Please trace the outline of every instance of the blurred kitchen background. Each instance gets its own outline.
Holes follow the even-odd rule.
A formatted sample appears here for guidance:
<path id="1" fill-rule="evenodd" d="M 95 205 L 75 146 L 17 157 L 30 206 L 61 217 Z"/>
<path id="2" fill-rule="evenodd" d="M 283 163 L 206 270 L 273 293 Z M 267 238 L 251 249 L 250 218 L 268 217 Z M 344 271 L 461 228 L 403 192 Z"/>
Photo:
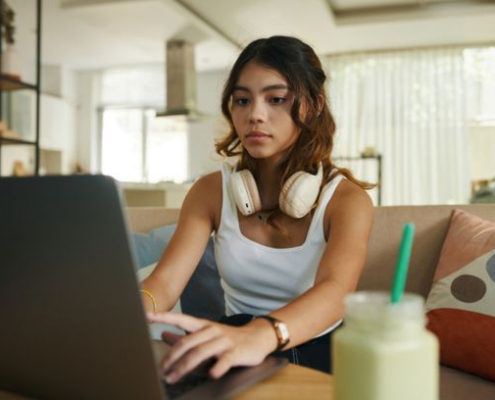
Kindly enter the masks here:
<path id="1" fill-rule="evenodd" d="M 201 175 L 219 169 L 220 158 L 214 153 L 214 140 L 227 131 L 220 112 L 220 94 L 228 72 L 239 51 L 253 39 L 277 34 L 298 36 L 316 49 L 329 76 L 328 91 L 330 104 L 338 124 L 334 157 L 337 164 L 350 167 L 359 178 L 379 183 L 370 193 L 376 205 L 495 202 L 495 1 L 431 0 L 41 0 L 40 60 L 36 58 L 38 37 L 36 29 L 39 0 L 2 0 L 2 89 L 0 139 L 1 175 L 96 173 L 108 174 L 122 182 L 128 205 L 178 207 L 191 184 Z M 26 84 L 20 91 L 11 89 L 17 80 Z M 39 114 L 37 108 L 36 87 L 39 91 Z M 9 39 L 7 24 L 14 28 Z"/>

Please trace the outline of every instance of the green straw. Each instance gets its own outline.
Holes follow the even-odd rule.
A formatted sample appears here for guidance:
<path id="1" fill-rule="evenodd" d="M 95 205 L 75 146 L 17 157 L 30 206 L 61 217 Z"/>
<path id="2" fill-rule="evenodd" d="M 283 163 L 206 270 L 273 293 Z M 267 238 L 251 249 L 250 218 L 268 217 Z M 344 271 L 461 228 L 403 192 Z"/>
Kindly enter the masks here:
<path id="1" fill-rule="evenodd" d="M 409 262 L 412 248 L 414 233 L 414 223 L 408 223 L 404 225 L 401 243 L 396 267 L 394 279 L 391 291 L 391 302 L 394 304 L 400 302 L 403 296 L 406 282 Z"/>

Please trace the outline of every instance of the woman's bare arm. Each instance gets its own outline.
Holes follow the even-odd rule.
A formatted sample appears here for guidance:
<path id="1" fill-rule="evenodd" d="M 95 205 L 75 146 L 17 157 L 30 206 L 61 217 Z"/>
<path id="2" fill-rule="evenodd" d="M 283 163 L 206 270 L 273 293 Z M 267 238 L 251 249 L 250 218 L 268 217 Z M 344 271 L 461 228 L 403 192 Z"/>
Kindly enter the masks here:
<path id="1" fill-rule="evenodd" d="M 314 286 L 305 293 L 284 307 L 270 314 L 285 322 L 291 335 L 291 342 L 287 348 L 303 343 L 322 332 L 342 318 L 344 314 L 343 301 L 346 294 L 355 291 L 360 276 L 365 264 L 374 211 L 372 203 L 367 193 L 349 181 L 342 181 L 327 208 L 325 215 L 325 234 L 327 238 L 327 245 L 319 264 Z"/>
<path id="2" fill-rule="evenodd" d="M 206 247 L 210 235 L 219 219 L 219 215 L 221 208 L 221 176 L 218 172 L 206 176 L 198 180 L 191 188 L 187 194 L 181 209 L 177 227 L 167 247 L 151 275 L 143 281 L 142 288 L 150 292 L 157 302 L 157 311 L 169 311 L 177 301 L 194 271 Z M 147 311 L 151 311 L 153 306 L 150 298 L 144 294 L 143 299 Z"/>

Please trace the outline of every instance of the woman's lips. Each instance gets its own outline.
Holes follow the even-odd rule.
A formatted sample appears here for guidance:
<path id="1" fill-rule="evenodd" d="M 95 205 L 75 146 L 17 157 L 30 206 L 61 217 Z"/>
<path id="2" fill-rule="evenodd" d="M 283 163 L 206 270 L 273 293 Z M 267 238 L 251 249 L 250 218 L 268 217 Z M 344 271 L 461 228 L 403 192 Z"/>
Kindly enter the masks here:
<path id="1" fill-rule="evenodd" d="M 270 138 L 272 136 L 268 134 L 260 131 L 251 131 L 253 132 L 249 132 L 246 136 L 246 140 L 253 141 L 264 141 Z"/>

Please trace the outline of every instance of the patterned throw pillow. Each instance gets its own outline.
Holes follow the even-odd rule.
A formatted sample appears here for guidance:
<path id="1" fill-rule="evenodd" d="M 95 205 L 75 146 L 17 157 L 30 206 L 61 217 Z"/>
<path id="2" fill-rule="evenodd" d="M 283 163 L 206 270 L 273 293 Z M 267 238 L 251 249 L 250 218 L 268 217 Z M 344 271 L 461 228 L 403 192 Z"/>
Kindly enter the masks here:
<path id="1" fill-rule="evenodd" d="M 443 245 L 433 284 L 426 303 L 428 322 L 428 328 L 438 336 L 440 343 L 440 359 L 443 364 L 475 374 L 495 382 L 495 224 L 460 210 L 454 210 L 448 232 Z"/>

